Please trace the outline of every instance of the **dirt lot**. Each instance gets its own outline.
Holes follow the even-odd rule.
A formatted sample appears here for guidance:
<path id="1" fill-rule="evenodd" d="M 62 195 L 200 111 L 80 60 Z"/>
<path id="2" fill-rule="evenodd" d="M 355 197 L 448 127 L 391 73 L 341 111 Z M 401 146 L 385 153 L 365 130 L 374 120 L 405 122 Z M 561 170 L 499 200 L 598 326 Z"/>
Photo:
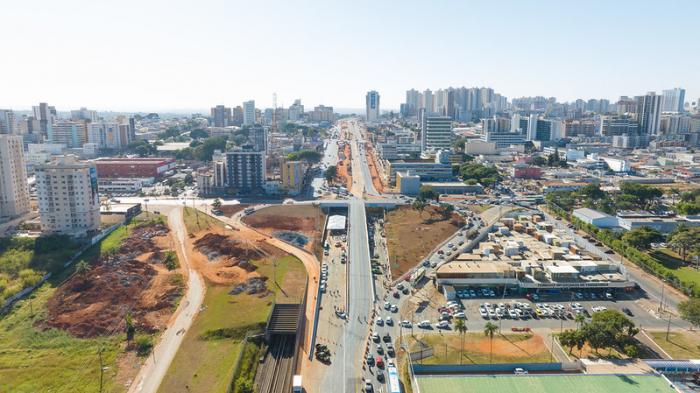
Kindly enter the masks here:
<path id="1" fill-rule="evenodd" d="M 389 253 L 391 264 L 392 276 L 396 278 L 405 273 L 427 256 L 436 246 L 453 234 L 463 225 L 463 219 L 456 214 L 446 219 L 436 212 L 434 206 L 428 206 L 422 214 L 408 206 L 403 206 L 387 212 L 385 228 Z"/>
<path id="2" fill-rule="evenodd" d="M 41 328 L 59 328 L 65 330 L 78 337 L 90 337 L 123 332 L 125 326 L 124 315 L 128 311 L 131 315 L 138 330 L 153 332 L 159 330 L 165 326 L 173 310 L 173 306 L 181 295 L 184 285 L 177 269 L 170 271 L 162 264 L 165 258 L 164 251 L 170 247 L 170 240 L 167 226 L 159 224 L 128 227 L 128 236 L 116 251 L 100 258 L 87 273 L 74 275 L 58 288 L 47 303 L 48 312 L 47 318 L 36 325 Z"/>
<path id="3" fill-rule="evenodd" d="M 265 208 L 243 218 L 244 223 L 269 235 L 279 231 L 290 231 L 300 233 L 307 237 L 309 241 L 304 248 L 308 251 L 315 253 L 319 259 L 322 252 L 322 246 L 321 242 L 322 234 L 322 230 L 325 220 L 325 215 L 319 208 L 309 205 L 278 205 Z"/>
<path id="4" fill-rule="evenodd" d="M 374 152 L 370 143 L 366 143 L 365 148 L 366 154 L 366 158 L 370 171 L 372 179 L 373 184 L 376 190 L 381 193 L 385 193 L 385 187 L 382 181 L 377 166 L 376 168 L 375 155 L 376 153 Z"/>
<path id="5" fill-rule="evenodd" d="M 342 159 L 338 162 L 337 167 L 337 177 L 339 180 L 340 184 L 344 184 L 349 191 L 352 187 L 352 178 L 351 161 L 350 159 L 351 155 L 350 145 L 346 144 L 340 155 Z"/>
<path id="6" fill-rule="evenodd" d="M 423 360 L 424 364 L 460 364 L 460 352 L 462 356 L 462 364 L 473 364 L 488 363 L 490 359 L 491 347 L 491 340 L 482 333 L 465 333 L 464 338 L 464 349 L 462 353 L 462 339 L 459 334 L 433 334 L 423 335 L 418 338 L 425 346 L 433 348 L 433 355 Z M 493 363 L 534 362 L 550 362 L 550 354 L 541 336 L 534 334 L 511 334 L 503 335 L 495 334 L 493 338 Z M 411 352 L 420 351 L 421 346 L 417 340 L 409 339 Z"/>
<path id="7" fill-rule="evenodd" d="M 195 269 L 214 284 L 223 285 L 238 284 L 260 275 L 255 273 L 256 267 L 250 261 L 265 259 L 269 257 L 278 257 L 284 254 L 280 250 L 265 243 L 254 242 L 241 238 L 237 232 L 225 231 L 217 228 L 211 230 L 198 233 L 189 245 L 190 261 Z"/>
<path id="8" fill-rule="evenodd" d="M 224 214 L 225 216 L 230 217 L 242 210 L 250 206 L 247 204 L 236 204 L 234 205 L 222 205 L 220 209 Z"/>

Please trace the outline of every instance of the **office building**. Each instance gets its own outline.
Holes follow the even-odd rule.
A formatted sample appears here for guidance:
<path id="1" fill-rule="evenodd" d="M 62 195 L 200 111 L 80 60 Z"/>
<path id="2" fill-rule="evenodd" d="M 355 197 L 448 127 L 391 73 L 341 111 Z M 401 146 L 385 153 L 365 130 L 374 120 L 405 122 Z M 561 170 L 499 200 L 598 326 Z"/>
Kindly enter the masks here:
<path id="1" fill-rule="evenodd" d="M 396 183 L 398 172 L 410 172 L 411 175 L 419 176 L 421 181 L 448 181 L 453 179 L 452 166 L 450 163 L 442 163 L 435 160 L 396 160 L 394 161 L 389 161 L 388 179 L 389 183 L 394 184 Z"/>
<path id="2" fill-rule="evenodd" d="M 100 225 L 100 206 L 98 192 L 97 172 L 94 163 L 78 161 L 75 156 L 64 156 L 50 163 L 39 165 L 35 168 L 37 193 L 42 230 L 47 233 L 57 233 L 81 236 L 98 229 Z"/>
<path id="3" fill-rule="evenodd" d="M 685 98 L 685 89 L 679 88 L 676 88 L 668 90 L 663 90 L 662 94 L 663 98 L 663 112 L 680 113 L 684 112 Z"/>
<path id="4" fill-rule="evenodd" d="M 302 104 L 300 99 L 296 99 L 292 105 L 288 108 L 288 120 L 291 121 L 297 121 L 301 120 L 304 114 L 304 105 Z"/>
<path id="5" fill-rule="evenodd" d="M 289 194 L 295 195 L 301 192 L 303 186 L 305 174 L 304 161 L 285 161 L 282 165 L 282 169 L 281 173 L 282 177 L 282 187 L 287 190 Z"/>
<path id="6" fill-rule="evenodd" d="M 256 117 L 255 100 L 250 100 L 243 103 L 243 125 L 251 126 L 256 123 Z"/>
<path id="7" fill-rule="evenodd" d="M 55 120 L 56 116 L 56 111 L 54 106 L 50 106 L 46 103 L 41 103 L 37 106 L 33 106 L 33 110 L 34 118 L 39 121 L 39 130 L 42 135 L 47 135 L 49 126 Z"/>
<path id="8" fill-rule="evenodd" d="M 70 148 L 81 148 L 88 141 L 87 136 L 87 124 L 83 121 L 57 121 L 48 125 L 47 134 L 48 143 L 63 144 Z"/>
<path id="9" fill-rule="evenodd" d="M 434 116 L 424 115 L 422 120 L 421 141 L 422 152 L 429 152 L 444 149 L 451 149 L 453 141 L 452 120 L 450 116 Z"/>
<path id="10" fill-rule="evenodd" d="M 315 107 L 313 111 L 309 113 L 309 117 L 310 121 L 315 122 L 331 122 L 335 121 L 335 115 L 332 107 L 328 106 L 320 105 Z"/>
<path id="11" fill-rule="evenodd" d="M 663 97 L 655 94 L 655 92 L 650 92 L 646 95 L 637 97 L 637 118 L 640 129 L 640 133 L 648 135 L 656 135 L 659 129 L 661 112 L 662 100 Z"/>
<path id="12" fill-rule="evenodd" d="M 17 135 L 0 135 L 0 219 L 5 219 L 23 215 L 29 211 L 29 195 L 27 179 L 26 166 L 23 151 L 23 140 L 21 136 Z"/>
<path id="13" fill-rule="evenodd" d="M 616 115 L 614 116 L 604 116 L 601 118 L 600 129 L 600 134 L 604 136 L 627 135 L 639 135 L 639 126 L 638 122 L 628 115 Z"/>
<path id="14" fill-rule="evenodd" d="M 71 110 L 71 121 L 77 121 L 96 122 L 98 119 L 97 112 L 94 110 L 90 110 L 84 107 L 79 108 L 81 109 L 75 110 Z"/>
<path id="15" fill-rule="evenodd" d="M 366 119 L 368 123 L 374 123 L 378 121 L 380 114 L 380 96 L 378 92 L 373 90 L 374 91 L 369 91 L 366 95 Z"/>
<path id="16" fill-rule="evenodd" d="M 212 107 L 210 111 L 210 115 L 213 121 L 213 127 L 226 127 L 232 125 L 232 109 L 228 108 L 223 105 L 217 105 L 216 107 Z"/>

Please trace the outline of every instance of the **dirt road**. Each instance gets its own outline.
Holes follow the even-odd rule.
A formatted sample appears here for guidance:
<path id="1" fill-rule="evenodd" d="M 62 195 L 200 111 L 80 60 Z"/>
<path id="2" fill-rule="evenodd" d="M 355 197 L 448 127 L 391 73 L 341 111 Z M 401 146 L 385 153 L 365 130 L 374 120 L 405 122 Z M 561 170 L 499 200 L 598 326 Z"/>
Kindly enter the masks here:
<path id="1" fill-rule="evenodd" d="M 158 388 L 179 348 L 186 332 L 200 308 L 204 297 L 205 287 L 201 277 L 191 268 L 184 245 L 186 240 L 186 230 L 183 219 L 183 207 L 159 206 L 160 211 L 168 212 L 168 222 L 171 229 L 174 233 L 174 238 L 177 244 L 179 258 L 182 262 L 184 274 L 188 277 L 187 289 L 169 326 L 163 333 L 153 351 L 142 366 L 137 376 L 127 392 L 133 393 L 156 393 Z"/>

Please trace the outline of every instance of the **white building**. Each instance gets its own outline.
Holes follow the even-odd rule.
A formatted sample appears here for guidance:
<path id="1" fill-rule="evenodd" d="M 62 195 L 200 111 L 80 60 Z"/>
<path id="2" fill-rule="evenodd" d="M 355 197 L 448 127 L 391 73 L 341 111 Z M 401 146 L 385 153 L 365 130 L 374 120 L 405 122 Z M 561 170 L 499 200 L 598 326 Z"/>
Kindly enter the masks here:
<path id="1" fill-rule="evenodd" d="M 0 135 L 0 218 L 9 218 L 19 216 L 29 211 L 29 195 L 27 179 L 26 166 L 23 153 L 23 140 L 21 136 L 17 135 Z"/>
<path id="2" fill-rule="evenodd" d="M 585 223 L 595 226 L 599 228 L 609 228 L 618 227 L 619 225 L 617 217 L 612 216 L 596 210 L 588 208 L 581 208 L 573 210 L 573 216 Z"/>
<path id="3" fill-rule="evenodd" d="M 255 108 L 255 100 L 250 100 L 243 103 L 243 125 L 253 126 L 256 122 L 255 113 L 256 113 Z"/>
<path id="4" fill-rule="evenodd" d="M 88 124 L 88 132 L 87 139 L 89 143 L 94 143 L 101 149 L 115 149 L 117 150 L 125 148 L 131 141 L 130 137 L 131 135 L 129 124 L 121 124 L 114 122 L 100 122 Z"/>
<path id="5" fill-rule="evenodd" d="M 75 156 L 63 156 L 50 163 L 37 166 L 35 171 L 40 217 L 43 231 L 49 233 L 61 233 L 80 237 L 90 231 L 97 230 L 100 224 L 100 208 L 98 190 L 97 171 L 94 163 L 78 161 Z"/>
<path id="6" fill-rule="evenodd" d="M 81 148 L 87 141 L 87 128 L 84 122 L 63 121 L 59 121 L 48 125 L 47 133 L 49 142 L 54 143 L 63 144 L 70 148 Z"/>
<path id="7" fill-rule="evenodd" d="M 369 91 L 366 95 L 366 119 L 368 123 L 375 123 L 379 119 L 380 111 L 380 96 L 378 92 L 373 90 L 374 91 Z"/>
<path id="8" fill-rule="evenodd" d="M 685 89 L 679 88 L 673 88 L 675 89 L 665 90 L 662 91 L 663 103 L 663 112 L 678 113 L 684 112 L 685 96 Z"/>
<path id="9" fill-rule="evenodd" d="M 426 152 L 444 149 L 451 150 L 453 141 L 452 120 L 449 116 L 424 116 L 422 120 L 422 129 L 421 142 L 422 152 Z"/>

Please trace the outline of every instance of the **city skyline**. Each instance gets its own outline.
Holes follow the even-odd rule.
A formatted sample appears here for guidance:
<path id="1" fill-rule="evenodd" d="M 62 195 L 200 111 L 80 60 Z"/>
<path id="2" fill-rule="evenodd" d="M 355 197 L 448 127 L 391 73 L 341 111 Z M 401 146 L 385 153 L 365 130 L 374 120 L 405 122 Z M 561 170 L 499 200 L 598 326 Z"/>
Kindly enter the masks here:
<path id="1" fill-rule="evenodd" d="M 537 8 L 527 4 L 507 3 L 494 14 L 489 5 L 437 3 L 426 9 L 418 3 L 361 4 L 350 7 L 337 3 L 318 6 L 279 3 L 233 4 L 210 1 L 195 10 L 172 2 L 93 4 L 76 0 L 57 4 L 44 2 L 32 8 L 20 3 L 7 4 L 1 35 L 15 38 L 7 43 L 6 52 L 23 61 L 4 62 L 5 86 L 0 91 L 0 107 L 26 111 L 38 102 L 49 102 L 65 110 L 86 106 L 99 110 L 199 112 L 217 104 L 236 105 L 254 99 L 260 107 L 272 107 L 272 93 L 279 94 L 278 105 L 288 107 L 297 97 L 311 107 L 319 104 L 362 110 L 365 92 L 376 89 L 382 96 L 382 110 L 398 110 L 406 90 L 466 86 L 490 86 L 510 99 L 522 96 L 553 96 L 562 102 L 587 97 L 615 100 L 621 95 L 639 95 L 680 86 L 687 90 L 686 101 L 694 102 L 700 94 L 700 78 L 695 71 L 700 65 L 696 41 L 685 31 L 700 8 L 695 2 L 677 2 L 674 8 L 650 2 L 590 3 L 584 8 L 543 1 Z"/>

